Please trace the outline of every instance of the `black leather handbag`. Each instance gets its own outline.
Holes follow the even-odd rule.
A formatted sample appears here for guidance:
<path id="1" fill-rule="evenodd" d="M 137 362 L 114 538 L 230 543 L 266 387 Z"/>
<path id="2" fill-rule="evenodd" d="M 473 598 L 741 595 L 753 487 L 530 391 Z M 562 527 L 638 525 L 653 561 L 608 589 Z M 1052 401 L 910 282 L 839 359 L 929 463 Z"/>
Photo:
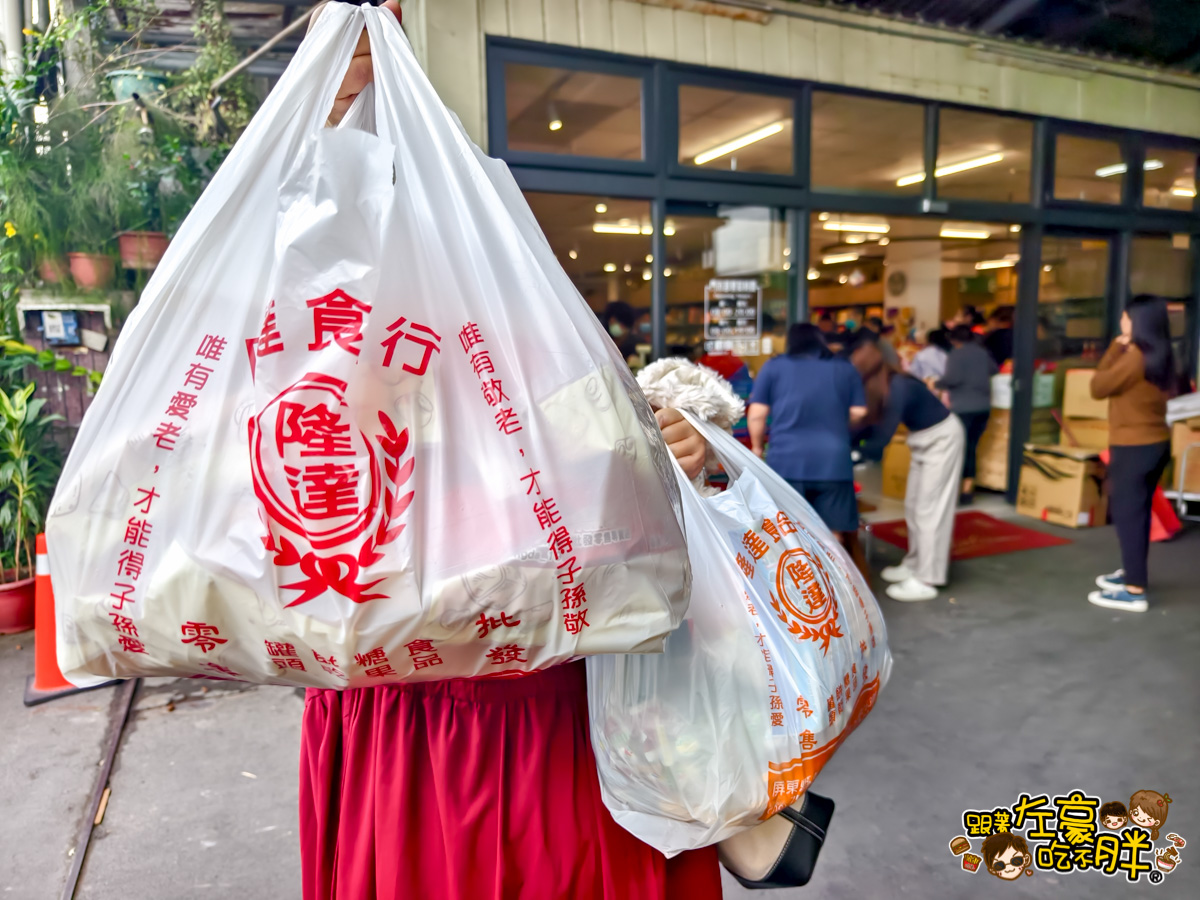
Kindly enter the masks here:
<path id="1" fill-rule="evenodd" d="M 834 800 L 807 791 L 797 804 L 785 808 L 762 824 L 718 843 L 719 859 L 741 885 L 749 889 L 770 889 L 803 886 L 810 880 L 835 808 Z"/>

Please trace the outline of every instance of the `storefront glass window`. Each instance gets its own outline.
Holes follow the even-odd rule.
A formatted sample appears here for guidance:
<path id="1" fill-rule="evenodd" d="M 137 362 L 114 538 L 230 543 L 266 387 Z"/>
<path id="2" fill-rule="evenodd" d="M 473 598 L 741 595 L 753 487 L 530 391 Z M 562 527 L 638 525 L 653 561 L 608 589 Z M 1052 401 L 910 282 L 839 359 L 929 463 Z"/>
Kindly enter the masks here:
<path id="1" fill-rule="evenodd" d="M 614 338 L 634 365 L 647 361 L 651 350 L 651 244 L 650 205 L 648 201 L 611 198 L 593 195 L 526 192 L 526 197 L 556 256 L 592 310 L 603 320 L 618 312 Z M 632 308 L 633 321 L 622 321 L 629 311 L 609 304 L 620 303 Z"/>
<path id="2" fill-rule="evenodd" d="M 1167 300 L 1171 332 L 1177 364 L 1182 368 L 1187 358 L 1187 312 L 1191 297 L 1192 268 L 1189 236 L 1185 234 L 1156 236 L 1138 236 L 1133 239 L 1130 263 L 1130 295 L 1149 294 L 1161 296 Z"/>
<path id="3" fill-rule="evenodd" d="M 1054 195 L 1056 199 L 1112 204 L 1120 204 L 1127 166 L 1118 141 L 1088 138 L 1065 134 L 1059 134 L 1056 141 Z"/>
<path id="4" fill-rule="evenodd" d="M 812 96 L 812 185 L 818 189 L 844 189 L 913 195 L 921 194 L 924 177 L 923 135 L 924 131 L 924 108 L 921 104 L 891 101 L 815 90 Z"/>
<path id="5" fill-rule="evenodd" d="M 685 85 L 679 90 L 679 163 L 704 169 L 758 173 L 791 174 L 793 170 L 793 103 L 791 98 Z"/>
<path id="6" fill-rule="evenodd" d="M 670 211 L 667 221 L 667 255 L 665 270 L 667 293 L 667 342 L 669 354 L 703 359 L 723 374 L 739 371 L 745 364 L 749 375 L 755 374 L 766 359 L 783 351 L 787 324 L 787 281 L 791 267 L 788 244 L 788 229 L 781 210 L 752 206 L 721 206 L 704 215 L 693 208 L 680 215 Z"/>
<path id="7" fill-rule="evenodd" d="M 939 116 L 938 153 L 936 175 L 938 197 L 1021 203 L 1028 202 L 1030 194 L 1030 168 L 1033 125 L 1029 120 L 951 109 L 941 109 Z"/>
<path id="8" fill-rule="evenodd" d="M 642 116 L 642 79 L 569 69 L 510 63 L 505 68 L 505 96 L 509 150 L 634 160 L 643 159 Z"/>
<path id="9" fill-rule="evenodd" d="M 1197 156 L 1196 152 L 1148 147 L 1146 153 L 1143 202 L 1145 206 L 1191 211 L 1196 193 L 1196 164 Z"/>

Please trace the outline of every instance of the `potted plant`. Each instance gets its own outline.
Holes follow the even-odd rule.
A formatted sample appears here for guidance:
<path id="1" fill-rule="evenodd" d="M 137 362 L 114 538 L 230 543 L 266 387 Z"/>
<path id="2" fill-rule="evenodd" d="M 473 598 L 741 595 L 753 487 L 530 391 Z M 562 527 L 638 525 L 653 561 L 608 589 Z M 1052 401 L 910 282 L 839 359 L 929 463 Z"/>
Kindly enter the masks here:
<path id="1" fill-rule="evenodd" d="M 115 275 L 115 263 L 111 251 L 115 234 L 113 191 L 99 155 L 88 160 L 83 153 L 72 152 L 71 173 L 64 206 L 66 215 L 63 241 L 67 248 L 71 275 L 77 287 L 83 290 L 102 290 L 112 285 Z"/>
<path id="2" fill-rule="evenodd" d="M 143 147 L 122 154 L 124 182 L 118 214 L 118 239 L 122 264 L 129 269 L 153 269 L 164 255 L 170 240 L 198 197 L 204 180 L 204 170 L 197 162 L 191 146 L 178 135 L 161 134 L 153 146 Z"/>
<path id="3" fill-rule="evenodd" d="M 33 628 L 36 535 L 42 530 L 46 513 L 60 469 L 60 453 L 51 436 L 51 425 L 62 417 L 44 414 L 45 399 L 32 399 L 36 384 L 30 383 L 10 393 L 0 387 L 0 567 L 0 633 L 12 633 Z"/>

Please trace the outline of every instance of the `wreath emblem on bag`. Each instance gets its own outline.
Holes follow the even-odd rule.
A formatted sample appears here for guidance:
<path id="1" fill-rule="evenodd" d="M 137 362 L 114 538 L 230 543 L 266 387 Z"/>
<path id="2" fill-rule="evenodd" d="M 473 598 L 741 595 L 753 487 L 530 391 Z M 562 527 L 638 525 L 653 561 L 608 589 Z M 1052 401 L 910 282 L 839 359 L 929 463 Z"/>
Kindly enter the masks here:
<path id="1" fill-rule="evenodd" d="M 406 524 L 397 522 L 412 502 L 415 491 L 403 492 L 403 486 L 411 479 L 415 462 L 409 450 L 409 429 L 399 430 L 383 410 L 377 413 L 381 432 L 371 435 L 354 426 L 345 398 L 347 383 L 326 374 L 308 373 L 266 405 L 249 423 L 252 481 L 269 520 L 265 546 L 273 555 L 273 564 L 281 568 L 298 567 L 303 578 L 281 587 L 301 592 L 288 606 L 300 605 L 330 590 L 360 604 L 386 595 L 371 592 L 383 579 L 361 583 L 362 571 L 383 558 L 380 548 L 397 540 Z"/>
<path id="2" fill-rule="evenodd" d="M 776 571 L 776 591 L 770 594 L 771 605 L 781 622 L 785 624 L 789 633 L 801 640 L 809 640 L 821 643 L 823 654 L 827 654 L 832 639 L 844 636 L 838 626 L 839 612 L 829 576 L 820 560 L 804 548 L 792 548 L 781 555 Z"/>

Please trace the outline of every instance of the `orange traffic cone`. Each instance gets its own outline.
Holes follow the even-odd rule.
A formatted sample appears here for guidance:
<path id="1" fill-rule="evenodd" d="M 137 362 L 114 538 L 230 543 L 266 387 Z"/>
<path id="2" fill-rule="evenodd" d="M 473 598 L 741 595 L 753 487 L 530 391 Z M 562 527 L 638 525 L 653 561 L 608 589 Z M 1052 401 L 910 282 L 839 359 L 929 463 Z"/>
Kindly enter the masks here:
<path id="1" fill-rule="evenodd" d="M 37 536 L 36 549 L 35 618 L 35 673 L 27 679 L 24 702 L 27 707 L 53 699 L 114 683 L 110 682 L 86 688 L 77 688 L 65 679 L 57 663 L 54 597 L 48 561 L 46 538 L 43 533 Z"/>

